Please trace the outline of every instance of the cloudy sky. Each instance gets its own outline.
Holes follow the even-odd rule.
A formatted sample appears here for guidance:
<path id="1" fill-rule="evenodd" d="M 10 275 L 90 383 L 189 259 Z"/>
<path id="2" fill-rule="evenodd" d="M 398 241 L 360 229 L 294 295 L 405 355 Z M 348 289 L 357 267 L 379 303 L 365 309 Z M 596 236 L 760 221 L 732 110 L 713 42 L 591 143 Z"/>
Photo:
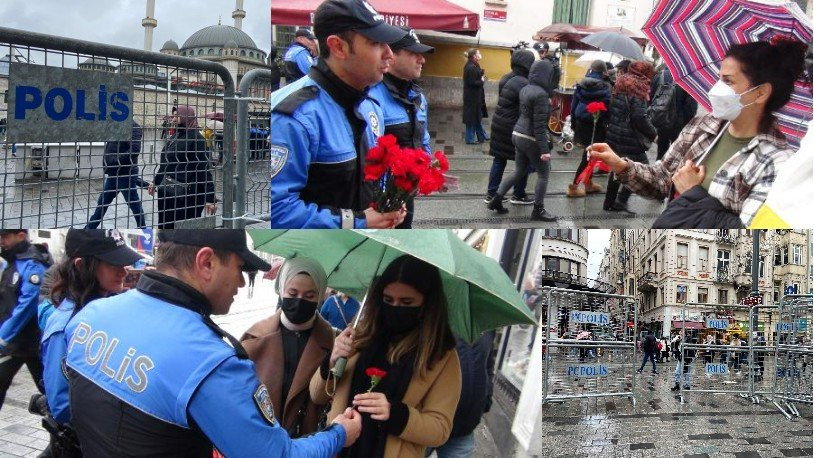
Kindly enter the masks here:
<path id="1" fill-rule="evenodd" d="M 8 27 L 134 48 L 143 49 L 144 33 L 141 22 L 146 12 L 146 0 L 0 0 L 0 23 Z M 186 39 L 196 31 L 207 26 L 217 24 L 220 16 L 224 25 L 234 25 L 231 14 L 235 7 L 235 0 L 156 0 L 155 15 L 159 26 L 154 29 L 153 50 L 157 52 L 166 40 L 173 39 L 181 46 Z M 244 10 L 248 13 L 243 22 L 243 29 L 255 42 L 262 51 L 269 52 L 270 44 L 269 0 L 244 0 Z"/>
<path id="2" fill-rule="evenodd" d="M 611 231 L 604 229 L 592 229 L 588 231 L 588 247 L 589 253 L 587 269 L 587 277 L 591 279 L 596 279 L 598 275 L 599 266 L 602 260 L 604 253 L 604 249 L 609 247 L 609 242 Z"/>

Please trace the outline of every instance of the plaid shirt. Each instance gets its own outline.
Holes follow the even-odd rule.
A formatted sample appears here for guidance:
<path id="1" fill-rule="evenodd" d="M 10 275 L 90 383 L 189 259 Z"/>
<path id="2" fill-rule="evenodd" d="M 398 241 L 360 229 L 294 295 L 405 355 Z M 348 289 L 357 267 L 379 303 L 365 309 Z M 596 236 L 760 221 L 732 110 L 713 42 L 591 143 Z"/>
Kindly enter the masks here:
<path id="1" fill-rule="evenodd" d="M 781 132 L 775 126 L 770 133 L 758 135 L 726 161 L 717 171 L 709 187 L 709 194 L 719 200 L 727 209 L 740 216 L 743 223 L 747 226 L 765 200 L 777 175 L 778 165 L 794 153 Z M 634 192 L 639 195 L 660 199 L 670 196 L 672 185 L 672 176 L 688 159 L 695 161 L 705 153 L 727 122 L 716 118 L 708 114 L 691 120 L 662 159 L 652 164 L 637 163 L 627 159 L 629 167 L 619 175 L 620 180 Z M 713 173 L 709 169 L 705 173 Z"/>

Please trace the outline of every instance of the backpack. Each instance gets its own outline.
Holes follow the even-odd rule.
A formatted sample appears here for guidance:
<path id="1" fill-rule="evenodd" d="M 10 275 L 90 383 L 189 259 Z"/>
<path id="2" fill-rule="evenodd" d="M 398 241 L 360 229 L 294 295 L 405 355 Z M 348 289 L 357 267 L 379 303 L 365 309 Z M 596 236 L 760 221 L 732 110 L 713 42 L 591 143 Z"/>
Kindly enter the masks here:
<path id="1" fill-rule="evenodd" d="M 666 81 L 663 71 L 659 76 L 659 83 L 653 98 L 647 112 L 653 125 L 660 131 L 670 130 L 676 125 L 678 115 L 676 105 L 676 83 L 673 81 Z"/>

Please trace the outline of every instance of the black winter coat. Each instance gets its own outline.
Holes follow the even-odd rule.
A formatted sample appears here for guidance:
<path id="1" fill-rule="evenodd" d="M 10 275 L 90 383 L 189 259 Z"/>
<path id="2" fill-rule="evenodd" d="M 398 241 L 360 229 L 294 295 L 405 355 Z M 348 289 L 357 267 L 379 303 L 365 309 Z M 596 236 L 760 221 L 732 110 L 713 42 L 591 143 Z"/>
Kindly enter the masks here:
<path id="1" fill-rule="evenodd" d="M 607 131 L 607 142 L 616 153 L 623 157 L 635 158 L 644 154 L 649 146 L 644 144 L 645 139 L 650 143 L 656 138 L 657 131 L 650 121 L 646 111 L 648 106 L 645 101 L 628 95 L 617 95 L 612 100 L 609 112 L 610 116 Z"/>
<path id="2" fill-rule="evenodd" d="M 744 227 L 739 216 L 726 209 L 718 199 L 710 195 L 702 186 L 698 185 L 688 190 L 672 201 L 654 223 L 652 228 L 686 228 L 709 229 L 739 229 Z"/>
<path id="3" fill-rule="evenodd" d="M 169 175 L 176 180 L 185 183 L 194 184 L 196 200 L 202 206 L 204 202 L 211 203 L 216 203 L 214 181 L 211 171 L 211 159 L 204 139 L 197 129 L 190 129 L 182 128 L 168 141 L 161 154 L 160 165 L 154 180 L 156 186 L 160 185 L 165 176 Z"/>
<path id="4" fill-rule="evenodd" d="M 658 349 L 657 342 L 654 335 L 647 334 L 644 339 L 642 343 L 642 351 L 650 353 L 656 353 Z"/>
<path id="5" fill-rule="evenodd" d="M 528 76 L 529 70 L 535 59 L 533 52 L 526 50 L 518 50 L 513 53 L 511 58 L 512 72 L 508 73 L 501 78 L 499 85 L 499 96 L 498 103 L 492 118 L 490 133 L 491 137 L 489 153 L 492 156 L 510 160 L 514 160 L 515 150 L 511 137 L 512 132 L 519 116 L 519 93 L 528 83 Z"/>
<path id="6" fill-rule="evenodd" d="M 492 399 L 492 382 L 495 360 L 492 350 L 495 331 L 487 331 L 471 346 L 463 339 L 456 337 L 456 349 L 460 363 L 462 380 L 460 397 L 453 421 L 450 437 L 458 437 L 470 434 L 480 422 L 482 415 L 490 410 Z"/>
<path id="7" fill-rule="evenodd" d="M 142 132 L 141 126 L 134 121 L 132 129 L 131 140 L 127 141 L 111 141 L 106 143 L 103 157 L 104 167 L 104 173 L 110 176 L 138 176 L 138 156 L 141 150 Z"/>
<path id="8" fill-rule="evenodd" d="M 551 111 L 551 104 L 549 94 L 556 86 L 555 69 L 550 60 L 542 60 L 534 63 L 529 73 L 529 84 L 520 91 L 520 115 L 514 128 L 516 132 L 534 137 L 541 153 L 548 153 L 550 149 L 548 133 L 548 122 Z"/>
<path id="9" fill-rule="evenodd" d="M 675 125 L 670 129 L 659 133 L 670 137 L 675 136 L 680 133 L 690 120 L 696 116 L 698 107 L 697 101 L 690 96 L 682 87 L 676 84 L 675 93 L 676 108 L 678 112 Z M 651 83 L 650 94 L 650 100 L 652 101 L 659 86 L 664 82 L 674 82 L 671 72 L 665 68 L 661 73 L 654 77 Z"/>
<path id="10" fill-rule="evenodd" d="M 482 79 L 484 72 L 477 63 L 470 60 L 466 64 L 463 71 L 463 123 L 468 124 L 473 124 L 478 123 L 482 119 L 485 106 L 484 82 Z"/>

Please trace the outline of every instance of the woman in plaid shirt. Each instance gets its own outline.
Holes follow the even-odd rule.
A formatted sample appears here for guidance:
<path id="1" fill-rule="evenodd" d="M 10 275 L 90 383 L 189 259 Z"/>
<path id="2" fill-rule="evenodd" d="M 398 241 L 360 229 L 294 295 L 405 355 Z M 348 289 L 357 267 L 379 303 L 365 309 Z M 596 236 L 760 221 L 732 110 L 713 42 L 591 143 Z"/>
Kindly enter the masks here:
<path id="1" fill-rule="evenodd" d="M 620 158 L 607 144 L 601 143 L 589 146 L 590 158 L 603 160 L 625 185 L 639 195 L 660 199 L 680 194 L 683 206 L 691 210 L 694 203 L 708 202 L 695 207 L 700 212 L 709 207 L 710 196 L 718 201 L 733 219 L 738 214 L 743 225 L 748 225 L 765 199 L 775 179 L 779 163 L 795 153 L 778 128 L 773 113 L 789 102 L 796 79 L 803 73 L 806 44 L 786 38 L 763 42 L 733 45 L 728 51 L 720 69 L 720 80 L 709 92 L 713 113 L 695 118 L 684 129 L 663 159 L 649 165 Z M 706 218 L 691 220 L 693 226 L 713 227 L 727 218 Z"/>

